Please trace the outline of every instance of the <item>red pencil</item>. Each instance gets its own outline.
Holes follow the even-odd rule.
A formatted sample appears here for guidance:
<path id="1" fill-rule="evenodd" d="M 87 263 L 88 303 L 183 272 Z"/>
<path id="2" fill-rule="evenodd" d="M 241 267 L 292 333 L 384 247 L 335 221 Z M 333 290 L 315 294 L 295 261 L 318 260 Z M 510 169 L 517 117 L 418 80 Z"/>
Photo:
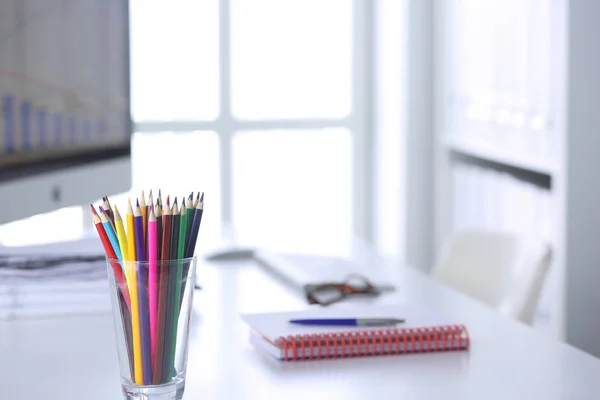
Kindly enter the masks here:
<path id="1" fill-rule="evenodd" d="M 117 257 L 102 224 L 101 220 L 92 204 L 91 206 L 93 217 L 94 224 L 99 235 L 107 256 L 111 259 L 116 260 Z M 131 309 L 130 297 L 127 289 L 127 285 L 126 280 L 121 267 L 118 263 L 112 261 L 111 265 L 115 274 L 115 277 L 120 288 L 128 308 Z"/>

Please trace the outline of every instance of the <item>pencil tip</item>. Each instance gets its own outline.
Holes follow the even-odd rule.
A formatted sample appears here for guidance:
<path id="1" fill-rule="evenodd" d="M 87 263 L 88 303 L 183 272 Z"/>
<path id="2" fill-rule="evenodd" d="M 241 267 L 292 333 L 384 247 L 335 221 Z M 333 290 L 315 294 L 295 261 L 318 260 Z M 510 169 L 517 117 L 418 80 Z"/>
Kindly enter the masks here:
<path id="1" fill-rule="evenodd" d="M 99 209 L 101 213 L 104 213 L 104 208 L 101 206 L 99 206 Z"/>
<path id="2" fill-rule="evenodd" d="M 204 194 L 204 193 L 203 191 L 199 199 L 200 202 L 203 202 Z"/>
<path id="3" fill-rule="evenodd" d="M 136 207 L 139 207 L 139 199 L 136 199 Z"/>
<path id="4" fill-rule="evenodd" d="M 95 214 L 96 216 L 97 213 L 93 204 L 90 204 L 91 209 L 93 214 Z"/>

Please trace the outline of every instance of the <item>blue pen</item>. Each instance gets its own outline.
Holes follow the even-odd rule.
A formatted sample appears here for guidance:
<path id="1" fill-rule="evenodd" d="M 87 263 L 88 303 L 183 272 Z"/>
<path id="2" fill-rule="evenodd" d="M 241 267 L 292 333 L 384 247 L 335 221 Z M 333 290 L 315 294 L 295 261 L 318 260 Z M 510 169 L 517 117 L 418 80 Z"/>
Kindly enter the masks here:
<path id="1" fill-rule="evenodd" d="M 290 320 L 289 322 L 293 324 L 304 325 L 327 326 L 392 326 L 400 323 L 404 323 L 405 319 L 383 318 L 334 318 L 330 319 L 300 319 Z"/>

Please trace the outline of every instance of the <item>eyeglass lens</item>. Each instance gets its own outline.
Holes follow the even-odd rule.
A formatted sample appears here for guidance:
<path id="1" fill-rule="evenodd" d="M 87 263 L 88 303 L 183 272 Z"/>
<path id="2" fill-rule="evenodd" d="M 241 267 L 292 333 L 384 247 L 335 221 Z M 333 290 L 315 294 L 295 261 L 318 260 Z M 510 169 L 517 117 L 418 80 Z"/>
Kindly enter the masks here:
<path id="1" fill-rule="evenodd" d="M 315 288 L 310 292 L 314 300 L 321 304 L 328 304 L 336 301 L 343 297 L 343 294 L 339 287 L 331 285 L 325 285 L 321 287 Z"/>

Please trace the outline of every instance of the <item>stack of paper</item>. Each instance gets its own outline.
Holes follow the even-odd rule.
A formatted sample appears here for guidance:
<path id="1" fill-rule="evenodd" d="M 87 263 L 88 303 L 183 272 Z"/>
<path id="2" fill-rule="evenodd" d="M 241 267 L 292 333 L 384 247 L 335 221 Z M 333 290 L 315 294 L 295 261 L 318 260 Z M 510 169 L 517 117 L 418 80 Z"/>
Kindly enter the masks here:
<path id="1" fill-rule="evenodd" d="M 28 247 L 0 247 L 0 319 L 5 319 L 79 313 L 110 312 L 110 301 L 106 268 L 102 249 L 97 239 L 90 238 L 78 241 Z M 74 257 L 86 257 L 92 261 L 78 260 L 48 265 L 48 261 L 56 260 L 69 261 Z"/>

